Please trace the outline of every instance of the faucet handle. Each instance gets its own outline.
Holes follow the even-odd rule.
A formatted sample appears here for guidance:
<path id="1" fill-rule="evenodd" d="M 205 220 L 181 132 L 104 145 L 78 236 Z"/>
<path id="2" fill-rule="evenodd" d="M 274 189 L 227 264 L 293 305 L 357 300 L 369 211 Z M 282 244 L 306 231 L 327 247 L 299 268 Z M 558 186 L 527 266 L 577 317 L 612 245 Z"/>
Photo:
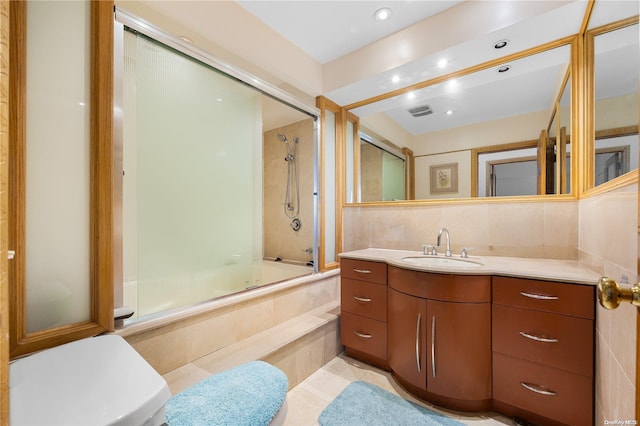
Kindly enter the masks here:
<path id="1" fill-rule="evenodd" d="M 474 249 L 472 248 L 464 247 L 466 248 L 462 248 L 460 256 L 463 258 L 468 258 L 468 251 L 470 251 Z"/>
<path id="2" fill-rule="evenodd" d="M 424 255 L 437 255 L 437 247 L 434 245 L 422 245 Z"/>

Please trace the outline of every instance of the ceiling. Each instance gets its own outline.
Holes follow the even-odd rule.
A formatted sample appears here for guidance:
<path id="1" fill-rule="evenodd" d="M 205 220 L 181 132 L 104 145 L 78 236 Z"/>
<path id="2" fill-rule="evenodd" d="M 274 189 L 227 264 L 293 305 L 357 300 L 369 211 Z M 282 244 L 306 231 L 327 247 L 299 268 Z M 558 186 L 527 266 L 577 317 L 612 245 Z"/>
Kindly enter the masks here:
<path id="1" fill-rule="evenodd" d="M 462 0 L 428 1 L 295 1 L 271 1 L 237 0 L 239 4 L 277 32 L 322 64 L 338 58 L 454 6 Z M 392 8 L 392 16 L 384 22 L 379 22 L 374 19 L 374 12 L 385 7 Z"/>
<path id="2" fill-rule="evenodd" d="M 474 77 L 473 90 L 445 93 L 444 89 L 415 92 L 411 100 L 405 96 L 354 110 L 358 116 L 384 112 L 409 133 L 415 135 L 485 120 L 552 108 L 569 64 L 569 54 L 565 50 L 563 54 L 539 55 L 510 64 L 513 69 L 497 78 L 496 70 L 486 70 Z M 265 1 L 237 0 L 239 4 L 266 24 L 322 64 L 329 63 L 421 22 L 427 22 L 439 13 L 460 5 L 462 1 L 313 1 Z M 411 60 L 387 70 L 327 92 L 324 96 L 344 106 L 403 87 L 461 70 L 517 52 L 522 51 L 578 33 L 583 20 L 587 4 L 585 0 L 556 1 L 546 12 L 518 20 L 512 19 L 506 24 L 476 37 L 452 44 L 445 49 Z M 639 3 L 597 0 L 622 15 L 632 16 Z M 434 108 L 434 114 L 416 119 L 407 112 L 410 107 L 427 103 Z M 377 22 L 372 15 L 376 10 L 384 6 L 392 8 L 392 16 L 386 22 Z M 493 48 L 495 41 L 509 39 L 508 47 L 499 51 Z M 527 0 L 515 2 L 503 2 L 505 10 L 526 4 Z M 438 60 L 445 58 L 450 62 L 443 68 L 438 67 Z M 488 78 L 484 83 L 476 81 L 482 74 Z M 453 111 L 453 115 L 442 118 L 446 111 Z M 460 19 L 460 25 L 466 25 L 465 19 Z"/>

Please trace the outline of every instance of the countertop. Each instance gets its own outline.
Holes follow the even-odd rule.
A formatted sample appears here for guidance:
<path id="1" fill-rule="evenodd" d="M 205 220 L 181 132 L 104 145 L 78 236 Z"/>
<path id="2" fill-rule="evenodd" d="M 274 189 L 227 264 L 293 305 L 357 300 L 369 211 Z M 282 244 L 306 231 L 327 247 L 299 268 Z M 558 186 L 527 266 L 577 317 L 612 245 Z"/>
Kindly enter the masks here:
<path id="1" fill-rule="evenodd" d="M 444 253 L 437 256 L 426 256 L 420 251 L 414 251 L 374 248 L 365 249 L 341 253 L 339 257 L 343 258 L 383 262 L 397 267 L 428 272 L 468 275 L 495 275 L 592 285 L 597 285 L 600 278 L 600 275 L 577 262 L 572 260 L 525 258 L 493 256 L 470 256 L 465 260 L 481 264 L 472 268 L 456 266 L 455 261 L 445 265 L 434 265 L 424 266 L 411 263 L 403 258 L 411 257 L 428 258 L 436 257 L 445 259 Z M 460 259 L 460 255 L 454 254 L 453 259 Z"/>

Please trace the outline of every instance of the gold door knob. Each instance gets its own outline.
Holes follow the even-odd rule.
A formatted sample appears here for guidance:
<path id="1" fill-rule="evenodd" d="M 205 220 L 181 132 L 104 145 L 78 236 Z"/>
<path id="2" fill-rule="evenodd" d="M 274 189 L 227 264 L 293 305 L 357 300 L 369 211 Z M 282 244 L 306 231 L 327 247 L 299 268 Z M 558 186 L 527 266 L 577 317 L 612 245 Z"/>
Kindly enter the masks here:
<path id="1" fill-rule="evenodd" d="M 640 306 L 640 288 L 637 284 L 630 288 L 621 288 L 616 281 L 607 277 L 602 277 L 599 281 L 597 288 L 599 302 L 605 309 L 615 309 L 619 306 L 621 302 L 628 302 L 639 308 Z"/>

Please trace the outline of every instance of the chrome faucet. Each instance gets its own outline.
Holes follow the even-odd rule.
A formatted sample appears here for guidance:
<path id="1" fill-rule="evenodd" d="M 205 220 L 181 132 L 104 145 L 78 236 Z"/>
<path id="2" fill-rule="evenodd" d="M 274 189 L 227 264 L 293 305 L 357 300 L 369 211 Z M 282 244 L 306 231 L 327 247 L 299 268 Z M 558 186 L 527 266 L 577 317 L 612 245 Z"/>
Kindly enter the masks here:
<path id="1" fill-rule="evenodd" d="M 440 247 L 441 245 L 441 238 L 443 233 L 447 234 L 446 235 L 446 243 L 445 256 L 447 257 L 451 257 L 452 255 L 450 247 L 450 238 L 449 231 L 445 228 L 441 228 L 439 231 L 437 238 L 437 246 Z"/>

